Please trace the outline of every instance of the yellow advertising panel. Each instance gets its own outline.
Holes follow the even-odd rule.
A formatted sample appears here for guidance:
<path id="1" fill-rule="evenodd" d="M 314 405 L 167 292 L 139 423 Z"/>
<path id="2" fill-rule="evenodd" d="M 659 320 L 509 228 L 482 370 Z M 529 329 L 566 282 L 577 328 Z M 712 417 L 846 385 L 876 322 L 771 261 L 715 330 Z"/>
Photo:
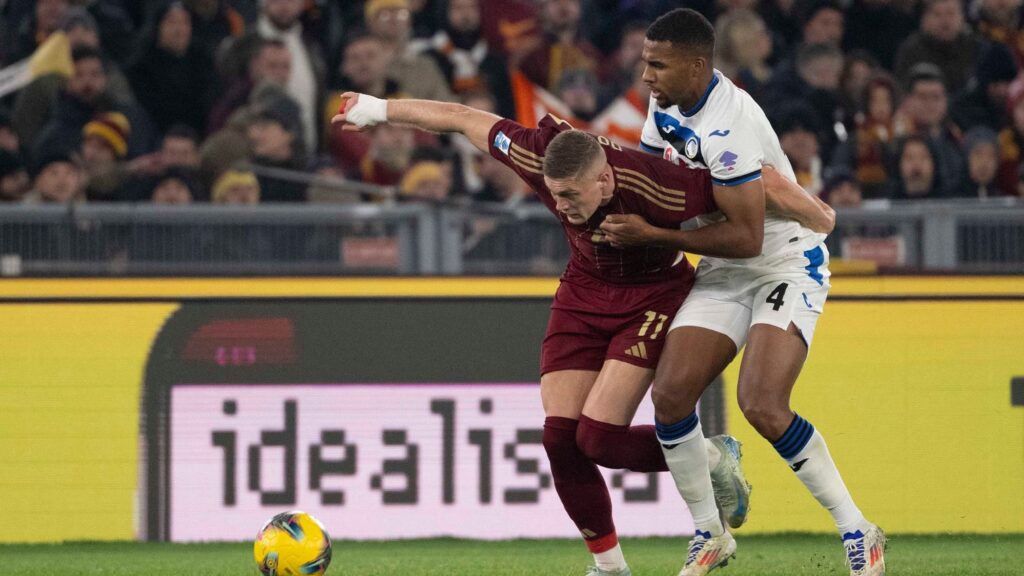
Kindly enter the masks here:
<path id="1" fill-rule="evenodd" d="M 0 542 L 133 539 L 138 451 L 140 386 L 150 347 L 165 319 L 178 307 L 172 304 L 0 304 L 0 463 L 0 509 L 6 517 L 29 520 L 0 523 Z"/>
<path id="2" fill-rule="evenodd" d="M 851 493 L 864 514 L 891 532 L 1024 532 L 1024 406 L 1011 406 L 1011 380 L 1024 375 L 1024 300 L 981 301 L 932 300 L 928 301 L 834 301 L 826 304 L 807 363 L 793 393 L 792 407 L 822 433 Z M 730 431 L 744 442 L 744 468 L 753 487 L 751 520 L 742 532 L 831 531 L 831 518 L 808 493 L 770 445 L 747 424 L 734 399 L 739 363 L 735 361 L 726 372 L 728 424 Z"/>

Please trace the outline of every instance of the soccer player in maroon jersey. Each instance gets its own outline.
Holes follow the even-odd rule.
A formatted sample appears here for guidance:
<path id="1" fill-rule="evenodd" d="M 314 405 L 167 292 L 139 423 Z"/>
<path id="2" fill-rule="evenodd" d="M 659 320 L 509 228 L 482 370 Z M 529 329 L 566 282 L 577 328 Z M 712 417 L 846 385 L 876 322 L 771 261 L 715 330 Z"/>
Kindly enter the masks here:
<path id="1" fill-rule="evenodd" d="M 415 100 L 384 100 L 348 92 L 342 109 L 332 122 L 354 130 L 388 121 L 437 132 L 456 132 L 515 171 L 560 220 L 572 254 L 557 291 L 542 348 L 541 391 L 546 418 L 543 439 L 558 496 L 596 559 L 589 576 L 630 575 L 617 541 L 608 490 L 596 465 L 640 472 L 668 470 L 652 426 L 630 426 L 635 411 L 650 385 L 662 349 L 664 329 L 684 300 L 694 280 L 694 270 L 677 250 L 645 246 L 626 248 L 610 244 L 601 229 L 601 222 L 638 215 L 654 226 L 674 228 L 696 216 L 717 211 L 735 220 L 743 238 L 722 238 L 718 251 L 742 250 L 762 243 L 765 200 L 760 200 L 760 210 L 739 220 L 734 201 L 716 198 L 708 171 L 682 167 L 638 151 L 626 150 L 604 138 L 577 131 L 565 122 L 548 115 L 535 130 L 460 104 Z M 709 458 L 723 463 L 730 459 L 738 478 L 724 477 L 725 483 L 745 482 L 738 466 L 738 451 L 730 450 L 719 437 L 708 442 Z M 763 183 L 781 198 L 805 193 L 795 184 L 767 168 Z M 800 219 L 813 219 L 817 214 L 799 214 Z"/>

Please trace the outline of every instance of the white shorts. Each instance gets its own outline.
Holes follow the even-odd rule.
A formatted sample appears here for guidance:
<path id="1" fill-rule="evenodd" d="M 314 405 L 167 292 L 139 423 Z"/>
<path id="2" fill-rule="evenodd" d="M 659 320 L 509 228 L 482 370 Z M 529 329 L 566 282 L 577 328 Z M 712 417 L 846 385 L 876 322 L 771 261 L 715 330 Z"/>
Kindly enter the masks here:
<path id="1" fill-rule="evenodd" d="M 822 244 L 810 250 L 794 253 L 763 265 L 752 266 L 726 265 L 706 266 L 704 260 L 698 265 L 696 283 L 672 322 L 669 330 L 684 326 L 702 327 L 721 333 L 731 338 L 739 351 L 745 343 L 749 328 L 755 324 L 768 324 L 786 331 L 791 323 L 797 327 L 808 347 L 812 342 L 817 320 L 823 309 L 829 289 L 828 251 Z"/>

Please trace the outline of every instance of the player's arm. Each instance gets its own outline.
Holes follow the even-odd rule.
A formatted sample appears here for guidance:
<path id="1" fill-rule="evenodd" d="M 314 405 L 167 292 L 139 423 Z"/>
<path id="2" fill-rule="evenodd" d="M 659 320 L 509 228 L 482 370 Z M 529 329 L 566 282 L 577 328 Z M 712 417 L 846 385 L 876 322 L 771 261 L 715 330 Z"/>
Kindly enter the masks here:
<path id="1" fill-rule="evenodd" d="M 780 172 L 769 166 L 765 166 L 762 170 L 762 176 L 766 197 L 766 208 L 785 217 L 798 221 L 806 227 L 816 232 L 826 234 L 831 233 L 835 225 L 835 211 L 823 201 L 816 197 L 805 192 L 799 185 L 785 177 Z"/>
<path id="2" fill-rule="evenodd" d="M 332 118 L 332 125 L 342 125 L 344 130 L 357 130 L 385 122 L 409 125 L 425 130 L 444 133 L 462 133 L 475 146 L 483 152 L 488 153 L 489 144 L 488 137 L 491 129 L 501 118 L 496 115 L 460 104 L 416 99 L 384 100 L 363 94 L 346 93 L 341 96 L 344 103 L 339 113 Z"/>
<path id="3" fill-rule="evenodd" d="M 761 254 L 764 232 L 765 196 L 761 181 L 758 179 L 733 186 L 712 186 L 715 201 L 726 220 L 693 230 L 677 230 L 660 228 L 651 225 L 638 215 L 608 215 L 600 227 L 611 244 L 621 246 L 650 245 L 669 247 L 706 256 L 726 258 L 750 258 Z"/>

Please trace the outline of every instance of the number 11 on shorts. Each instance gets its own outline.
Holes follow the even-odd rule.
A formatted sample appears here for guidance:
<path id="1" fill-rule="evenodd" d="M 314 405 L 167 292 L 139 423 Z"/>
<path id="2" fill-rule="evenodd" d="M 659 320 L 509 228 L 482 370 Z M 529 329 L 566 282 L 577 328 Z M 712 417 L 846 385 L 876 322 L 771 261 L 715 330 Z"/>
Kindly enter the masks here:
<path id="1" fill-rule="evenodd" d="M 638 332 L 638 336 L 642 337 L 646 335 L 652 324 L 656 321 L 658 321 L 650 337 L 651 340 L 655 340 L 661 332 L 668 317 L 669 316 L 652 311 L 646 311 L 645 314 L 647 319 L 643 324 Z"/>

